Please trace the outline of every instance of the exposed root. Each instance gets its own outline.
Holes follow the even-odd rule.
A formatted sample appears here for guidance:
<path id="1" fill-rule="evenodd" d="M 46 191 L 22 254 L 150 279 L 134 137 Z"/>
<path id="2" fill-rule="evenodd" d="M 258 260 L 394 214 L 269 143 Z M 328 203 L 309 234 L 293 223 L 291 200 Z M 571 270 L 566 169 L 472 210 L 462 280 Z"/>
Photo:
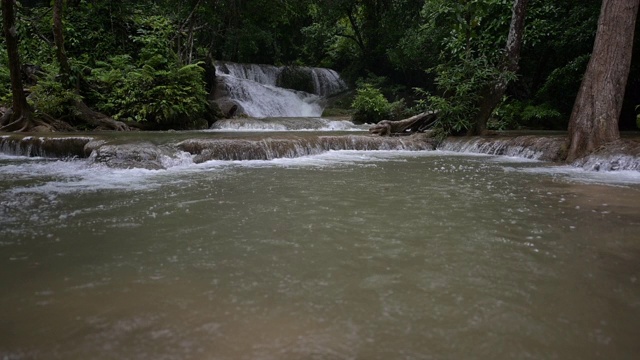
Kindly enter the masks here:
<path id="1" fill-rule="evenodd" d="M 30 111 L 19 114 L 16 118 L 16 115 L 12 108 L 5 112 L 5 113 L 0 120 L 0 131 L 7 131 L 22 132 L 28 130 L 32 126 L 31 115 Z"/>

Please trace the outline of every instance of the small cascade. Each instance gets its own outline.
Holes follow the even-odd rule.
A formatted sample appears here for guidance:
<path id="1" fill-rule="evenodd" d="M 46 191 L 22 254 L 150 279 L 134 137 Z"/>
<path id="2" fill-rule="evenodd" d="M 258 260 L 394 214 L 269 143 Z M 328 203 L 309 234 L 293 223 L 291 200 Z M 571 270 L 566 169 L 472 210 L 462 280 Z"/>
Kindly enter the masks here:
<path id="1" fill-rule="evenodd" d="M 307 117 L 309 118 L 266 118 L 262 119 L 248 118 L 226 119 L 220 120 L 213 124 L 210 130 L 225 131 L 263 132 L 276 131 L 367 131 L 368 125 L 356 125 L 347 120 L 336 120 L 321 118 Z"/>
<path id="2" fill-rule="evenodd" d="M 120 140 L 110 141 L 100 138 L 78 137 L 38 137 L 15 135 L 0 137 L 0 149 L 3 153 L 11 155 L 65 159 L 78 158 L 88 158 L 89 163 L 105 165 L 112 168 L 127 169 L 136 168 L 140 169 L 157 170 L 215 160 L 231 161 L 240 160 L 268 160 L 280 158 L 293 158 L 324 153 L 328 151 L 351 150 L 395 150 L 414 151 L 435 149 L 435 140 L 421 135 L 406 137 L 377 137 L 365 135 L 332 135 L 328 136 L 283 134 L 276 137 L 237 137 L 212 138 L 208 136 L 196 137 L 185 140 L 176 138 L 160 140 L 168 134 L 160 134 L 155 142 L 142 137 L 136 140 L 132 139 L 124 143 Z"/>
<path id="3" fill-rule="evenodd" d="M 277 82 L 278 76 L 281 72 L 281 68 L 271 65 L 247 64 L 224 62 L 216 62 L 216 75 L 227 75 L 235 78 L 247 80 L 259 83 L 265 85 L 277 86 Z"/>
<path id="4" fill-rule="evenodd" d="M 87 157 L 89 153 L 85 152 L 85 147 L 92 139 L 88 137 L 40 137 L 11 135 L 0 136 L 0 153 L 11 155 L 33 157 L 60 158 L 72 158 L 76 157 L 81 158 Z"/>
<path id="5" fill-rule="evenodd" d="M 332 69 L 320 68 L 303 68 L 307 71 L 309 71 L 313 80 L 314 88 L 314 93 L 321 96 L 326 97 L 339 93 L 347 89 L 347 86 L 338 73 Z"/>
<path id="6" fill-rule="evenodd" d="M 351 150 L 365 151 L 378 150 L 397 150 L 408 151 L 435 150 L 437 141 L 426 134 L 415 134 L 411 136 L 387 137 L 354 134 L 350 135 L 323 135 L 316 133 L 291 133 L 291 125 L 282 125 L 288 121 L 299 123 L 304 127 L 314 124 L 321 126 L 332 126 L 328 119 L 274 119 L 272 126 L 284 126 L 288 132 L 265 135 L 249 134 L 244 135 L 203 132 L 187 137 L 166 133 L 130 138 L 124 143 L 117 137 L 101 135 L 97 137 L 6 135 L 0 137 L 0 153 L 17 156 L 40 157 L 60 159 L 89 158 L 89 162 L 115 168 L 139 168 L 157 170 L 213 160 L 231 161 L 244 160 L 268 160 L 280 158 L 292 158 L 320 154 L 328 151 Z M 524 158 L 544 161 L 563 162 L 566 156 L 567 142 L 565 136 L 545 136 L 532 135 L 509 137 L 452 137 L 445 140 L 439 145 L 438 150 L 466 153 L 477 153 Z M 587 156 L 576 161 L 570 165 L 590 171 L 640 171 L 640 142 L 632 140 L 623 140 L 602 148 Z M 270 123 L 249 119 L 243 119 L 245 126 Z"/>
<path id="7" fill-rule="evenodd" d="M 566 138 L 562 136 L 532 136 L 502 137 L 449 137 L 439 146 L 439 150 L 467 153 L 475 153 L 507 156 L 546 161 L 560 161 L 565 157 L 567 145 Z"/>
<path id="8" fill-rule="evenodd" d="M 234 105 L 238 106 L 238 113 L 258 118 L 271 117 L 320 117 L 324 108 L 324 98 L 348 89 L 346 84 L 334 70 L 321 68 L 297 67 L 278 67 L 270 65 L 246 64 L 219 62 L 216 65 L 216 74 L 218 81 L 215 96 L 217 102 L 224 112 L 228 112 Z"/>
<path id="9" fill-rule="evenodd" d="M 623 170 L 640 171 L 640 142 L 629 140 L 621 140 L 602 148 L 589 155 L 577 160 L 570 165 L 582 168 L 589 171 L 618 171 Z"/>
<path id="10" fill-rule="evenodd" d="M 399 150 L 410 151 L 435 150 L 435 140 L 423 136 L 407 137 L 375 137 L 360 135 L 350 135 L 348 136 L 334 136 L 270 138 L 260 140 L 226 139 L 219 140 L 209 139 L 196 139 L 183 141 L 177 145 L 177 149 L 194 155 L 193 162 L 198 163 L 214 160 L 269 160 L 279 158 L 293 158 L 320 154 L 328 151 L 349 150 L 369 151 L 378 150 Z"/>

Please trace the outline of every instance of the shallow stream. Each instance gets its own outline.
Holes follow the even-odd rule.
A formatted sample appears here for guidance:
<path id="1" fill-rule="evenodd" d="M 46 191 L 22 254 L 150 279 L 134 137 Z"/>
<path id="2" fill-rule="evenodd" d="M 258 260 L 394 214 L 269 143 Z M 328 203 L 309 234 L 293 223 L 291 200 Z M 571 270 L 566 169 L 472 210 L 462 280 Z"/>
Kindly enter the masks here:
<path id="1" fill-rule="evenodd" d="M 433 151 L 332 151 L 318 155 L 263 161 L 210 161 L 199 164 L 187 163 L 164 170 L 114 169 L 84 160 L 65 161 L 0 155 L 0 359 L 480 359 L 632 359 L 640 357 L 640 181 L 638 172 L 595 173 L 514 158 Z"/>

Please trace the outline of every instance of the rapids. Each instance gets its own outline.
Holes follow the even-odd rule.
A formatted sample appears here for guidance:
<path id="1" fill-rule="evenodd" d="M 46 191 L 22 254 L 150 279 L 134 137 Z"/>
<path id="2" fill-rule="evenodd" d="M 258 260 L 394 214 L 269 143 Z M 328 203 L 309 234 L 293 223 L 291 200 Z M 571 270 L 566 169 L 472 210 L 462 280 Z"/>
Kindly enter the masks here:
<path id="1" fill-rule="evenodd" d="M 506 137 L 489 141 L 473 139 L 437 145 L 424 136 L 377 138 L 348 127 L 335 132 L 327 119 L 318 131 L 279 131 L 273 128 L 291 120 L 266 120 L 259 131 L 252 120 L 250 133 L 225 127 L 205 132 L 107 133 L 42 136 L 4 135 L 0 142 L 0 359 L 334 359 L 529 358 L 632 359 L 640 355 L 636 334 L 640 329 L 640 174 L 637 170 L 596 171 L 548 162 L 562 147 L 562 137 Z"/>

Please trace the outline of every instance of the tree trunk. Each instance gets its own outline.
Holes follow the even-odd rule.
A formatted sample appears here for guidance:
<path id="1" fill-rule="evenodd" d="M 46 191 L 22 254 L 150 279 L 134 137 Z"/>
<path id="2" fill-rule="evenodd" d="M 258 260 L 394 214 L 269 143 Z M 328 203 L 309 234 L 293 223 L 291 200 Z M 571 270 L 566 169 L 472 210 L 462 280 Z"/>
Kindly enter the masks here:
<path id="1" fill-rule="evenodd" d="M 512 11 L 512 16 L 505 52 L 505 56 L 500 70 L 514 73 L 518 71 L 518 66 L 523 40 L 526 10 L 528 4 L 528 0 L 514 0 Z M 479 105 L 479 111 L 475 120 L 475 127 L 470 134 L 480 135 L 486 132 L 487 124 L 488 120 L 504 95 L 507 88 L 507 79 L 501 78 L 491 88 L 487 90 Z"/>
<path id="2" fill-rule="evenodd" d="M 62 78 L 63 86 L 70 87 L 71 70 L 64 46 L 64 40 L 62 19 L 63 7 L 63 0 L 55 0 L 53 8 L 53 31 L 56 57 L 60 67 L 60 74 Z"/>
<path id="3" fill-rule="evenodd" d="M 14 4 L 15 0 L 2 0 L 3 30 L 7 49 L 12 93 L 12 111 L 7 111 L 4 116 L 0 119 L 0 131 L 22 131 L 27 130 L 33 126 L 32 119 L 32 113 L 25 96 L 21 76 L 21 67 L 18 46 L 18 39 L 16 30 Z"/>
<path id="4" fill-rule="evenodd" d="M 429 111 L 411 117 L 406 119 L 395 121 L 384 120 L 372 126 L 369 130 L 370 133 L 381 136 L 389 136 L 393 134 L 402 134 L 407 132 L 411 133 L 416 132 L 422 132 L 436 124 L 438 112 Z"/>
<path id="5" fill-rule="evenodd" d="M 567 161 L 573 161 L 591 152 L 604 144 L 618 140 L 620 136 L 618 125 L 627 80 L 631 63 L 635 26 L 640 0 L 603 0 L 593 51 L 578 94 L 573 109 L 569 124 L 569 132 L 570 144 Z"/>

